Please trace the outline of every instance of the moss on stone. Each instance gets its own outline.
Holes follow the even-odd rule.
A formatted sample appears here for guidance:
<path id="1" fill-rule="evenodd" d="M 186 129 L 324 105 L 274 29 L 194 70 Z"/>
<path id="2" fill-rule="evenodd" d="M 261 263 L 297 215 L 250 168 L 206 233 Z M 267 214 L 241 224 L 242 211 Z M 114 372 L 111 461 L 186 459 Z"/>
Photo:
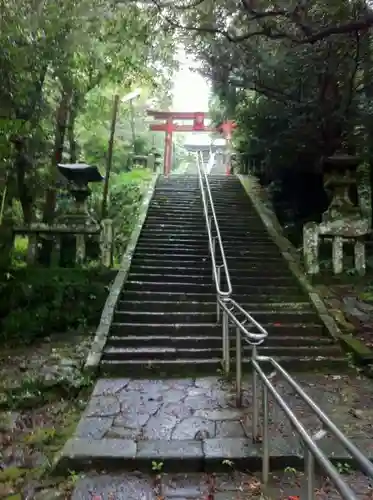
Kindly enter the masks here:
<path id="1" fill-rule="evenodd" d="M 350 335 L 341 335 L 340 340 L 344 349 L 348 352 L 352 353 L 358 362 L 366 362 L 373 359 L 373 351 L 367 347 L 364 343 Z"/>
<path id="2" fill-rule="evenodd" d="M 9 467 L 0 472 L 0 483 L 3 483 L 14 482 L 22 478 L 29 472 L 28 469 L 16 467 Z"/>

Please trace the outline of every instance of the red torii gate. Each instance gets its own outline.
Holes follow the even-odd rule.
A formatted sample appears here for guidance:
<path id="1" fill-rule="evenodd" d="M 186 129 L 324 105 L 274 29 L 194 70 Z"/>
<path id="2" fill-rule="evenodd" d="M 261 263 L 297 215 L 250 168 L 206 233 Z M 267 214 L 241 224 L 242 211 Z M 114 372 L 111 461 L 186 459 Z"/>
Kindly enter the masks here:
<path id="1" fill-rule="evenodd" d="M 205 125 L 205 121 L 208 117 L 208 114 L 204 112 L 186 112 L 158 111 L 148 110 L 147 115 L 152 117 L 157 120 L 163 120 L 163 123 L 150 124 L 150 131 L 165 131 L 164 171 L 165 176 L 170 174 L 172 162 L 172 136 L 173 132 L 217 132 L 222 133 L 228 144 L 231 140 L 233 129 L 237 127 L 233 120 L 228 120 L 217 127 L 210 127 Z M 182 125 L 174 123 L 174 120 L 186 120 L 193 121 L 193 124 Z"/>

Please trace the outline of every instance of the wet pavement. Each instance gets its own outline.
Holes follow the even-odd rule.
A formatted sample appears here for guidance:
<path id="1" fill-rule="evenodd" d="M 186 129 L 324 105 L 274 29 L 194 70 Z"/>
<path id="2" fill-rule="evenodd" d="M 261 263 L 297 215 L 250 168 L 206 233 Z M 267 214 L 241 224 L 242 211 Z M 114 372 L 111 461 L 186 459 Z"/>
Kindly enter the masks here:
<path id="1" fill-rule="evenodd" d="M 147 475 L 139 473 L 112 475 L 102 475 L 90 474 L 79 481 L 72 496 L 72 500 L 200 500 L 284 500 L 305 498 L 306 481 L 303 474 L 295 471 L 272 475 L 267 489 L 261 486 L 259 476 L 231 471 L 233 472 L 228 474 L 160 474 L 156 480 L 154 475 Z M 370 482 L 366 477 L 360 474 L 352 472 L 343 476 L 354 492 L 359 500 L 368 500 L 372 498 L 372 491 Z M 315 486 L 315 497 L 319 500 L 336 500 L 341 497 L 327 479 L 317 478 Z"/>
<path id="2" fill-rule="evenodd" d="M 73 437 L 64 448 L 60 465 L 75 470 L 86 469 L 90 466 L 148 471 L 152 461 L 163 461 L 167 472 L 221 470 L 225 459 L 231 460 L 241 469 L 248 465 L 252 471 L 260 468 L 261 445 L 252 443 L 251 435 L 252 411 L 252 391 L 250 378 L 245 379 L 243 395 L 243 408 L 236 409 L 234 386 L 232 382 L 215 377 L 193 379 L 136 380 L 126 379 L 100 379 Z M 369 456 L 373 456 L 373 384 L 370 380 L 353 373 L 348 375 L 300 374 L 296 378 L 309 395 L 357 446 Z M 282 467 L 285 462 L 290 466 L 303 460 L 303 449 L 281 410 L 269 399 L 270 419 L 271 455 L 275 467 Z M 323 427 L 318 420 L 287 384 L 274 378 L 272 382 L 308 431 L 314 433 Z M 318 443 L 330 457 L 347 461 L 348 455 L 336 442 L 332 436 L 327 435 Z"/>

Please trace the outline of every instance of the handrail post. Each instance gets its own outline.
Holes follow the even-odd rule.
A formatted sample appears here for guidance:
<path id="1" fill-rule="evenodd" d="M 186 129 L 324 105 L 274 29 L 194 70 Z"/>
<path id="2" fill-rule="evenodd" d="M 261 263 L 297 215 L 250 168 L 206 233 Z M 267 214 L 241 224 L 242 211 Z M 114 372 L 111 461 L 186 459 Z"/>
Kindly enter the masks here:
<path id="1" fill-rule="evenodd" d="M 242 351 L 241 332 L 239 327 L 236 327 L 236 405 L 238 408 L 242 407 Z"/>
<path id="2" fill-rule="evenodd" d="M 315 462 L 313 454 L 311 453 L 309 449 L 307 449 L 305 459 L 305 473 L 307 481 L 307 500 L 314 500 L 315 490 Z"/>
<path id="3" fill-rule="evenodd" d="M 217 306 L 216 304 L 217 320 L 218 324 L 220 321 L 220 307 L 219 300 L 220 296 L 218 292 L 217 294 L 216 299 Z M 221 282 L 221 269 L 218 265 L 216 269 L 218 284 L 218 288 L 220 288 Z"/>
<path id="4" fill-rule="evenodd" d="M 259 440 L 259 423 L 258 392 L 258 375 L 256 369 L 255 363 L 257 358 L 257 348 L 254 344 L 252 347 L 252 406 L 253 410 L 252 433 L 252 437 L 253 443 L 257 443 Z"/>
<path id="5" fill-rule="evenodd" d="M 263 406 L 263 442 L 262 473 L 262 480 L 264 485 L 268 484 L 269 478 L 270 457 L 270 453 L 269 426 L 269 412 L 268 389 L 265 384 L 262 384 L 262 388 L 263 392 L 262 396 L 263 400 L 262 402 Z"/>
<path id="6" fill-rule="evenodd" d="M 223 339 L 223 359 L 224 371 L 226 375 L 228 375 L 230 371 L 230 350 L 229 327 L 229 320 L 227 312 L 223 309 L 222 329 Z"/>

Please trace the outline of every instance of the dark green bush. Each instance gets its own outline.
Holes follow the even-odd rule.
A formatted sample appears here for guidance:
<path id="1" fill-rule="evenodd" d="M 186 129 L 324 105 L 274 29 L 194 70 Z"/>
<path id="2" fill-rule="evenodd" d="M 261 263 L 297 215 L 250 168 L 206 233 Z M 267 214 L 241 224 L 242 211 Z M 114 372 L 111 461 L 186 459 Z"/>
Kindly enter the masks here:
<path id="1" fill-rule="evenodd" d="M 53 333 L 61 333 L 71 330 L 96 327 L 106 300 L 110 283 L 115 275 L 113 271 L 95 269 L 27 268 L 0 272 L 0 340 L 9 344 L 26 343 L 48 336 Z"/>

